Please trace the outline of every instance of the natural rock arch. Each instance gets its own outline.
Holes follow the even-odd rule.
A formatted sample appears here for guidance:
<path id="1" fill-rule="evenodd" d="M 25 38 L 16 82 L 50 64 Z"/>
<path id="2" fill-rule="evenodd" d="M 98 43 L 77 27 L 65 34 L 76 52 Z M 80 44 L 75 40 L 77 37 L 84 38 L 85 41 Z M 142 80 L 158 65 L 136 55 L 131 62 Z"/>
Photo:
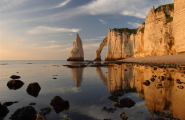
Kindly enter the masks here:
<path id="1" fill-rule="evenodd" d="M 100 44 L 98 48 L 95 53 L 96 59 L 95 57 L 95 61 L 101 61 L 101 52 L 104 46 L 107 46 L 107 38 L 106 36 Z"/>

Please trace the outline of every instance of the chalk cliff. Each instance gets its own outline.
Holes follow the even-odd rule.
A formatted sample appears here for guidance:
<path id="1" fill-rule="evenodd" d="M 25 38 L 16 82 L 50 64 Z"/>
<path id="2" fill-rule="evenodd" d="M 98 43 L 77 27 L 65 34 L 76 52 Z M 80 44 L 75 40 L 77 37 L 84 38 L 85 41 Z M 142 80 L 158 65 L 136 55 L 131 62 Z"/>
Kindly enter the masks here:
<path id="1" fill-rule="evenodd" d="M 77 32 L 75 40 L 73 44 L 73 48 L 71 52 L 70 57 L 66 60 L 69 61 L 84 61 L 84 53 L 81 39 L 78 34 Z"/>
<path id="2" fill-rule="evenodd" d="M 107 38 L 106 36 L 100 44 L 99 47 L 96 51 L 95 56 L 95 58 L 96 56 L 95 61 L 101 61 L 101 55 L 100 55 L 103 48 L 103 47 L 107 45 Z"/>
<path id="3" fill-rule="evenodd" d="M 107 52 L 105 60 L 107 61 L 112 60 L 116 60 L 123 59 L 129 57 L 138 57 L 159 56 L 176 54 L 185 53 L 185 6 L 185 1 L 183 0 L 174 0 L 174 4 L 162 5 L 155 9 L 154 6 L 151 9 L 146 18 L 146 21 L 137 29 L 130 29 L 126 28 L 116 29 L 118 28 L 110 29 L 108 30 L 107 43 Z M 97 54 L 100 56 L 97 58 L 101 58 L 100 54 Z M 106 44 L 105 41 L 104 44 Z"/>
<path id="4" fill-rule="evenodd" d="M 174 29 L 175 43 L 176 51 L 179 53 L 185 53 L 185 0 L 174 0 Z"/>

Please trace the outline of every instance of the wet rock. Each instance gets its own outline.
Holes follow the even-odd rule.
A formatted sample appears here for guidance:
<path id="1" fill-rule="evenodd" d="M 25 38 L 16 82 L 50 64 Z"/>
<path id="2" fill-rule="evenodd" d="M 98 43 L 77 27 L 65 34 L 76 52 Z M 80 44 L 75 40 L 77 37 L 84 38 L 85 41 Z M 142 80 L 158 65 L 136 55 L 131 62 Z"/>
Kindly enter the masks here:
<path id="1" fill-rule="evenodd" d="M 181 85 L 176 87 L 180 88 L 178 89 L 182 89 L 185 88 Z"/>
<path id="2" fill-rule="evenodd" d="M 160 80 L 162 81 L 166 79 L 165 76 L 160 76 Z"/>
<path id="3" fill-rule="evenodd" d="M 19 103 L 16 101 L 14 102 L 7 102 L 3 103 L 3 106 L 7 106 L 5 107 L 13 105 L 15 103 Z"/>
<path id="4" fill-rule="evenodd" d="M 110 94 L 113 96 L 120 97 L 124 95 L 124 93 L 123 92 L 118 90 L 119 91 L 115 91 Z"/>
<path id="5" fill-rule="evenodd" d="M 31 103 L 28 105 L 36 105 L 36 103 Z"/>
<path id="6" fill-rule="evenodd" d="M 7 87 L 10 89 L 17 90 L 15 89 L 20 89 L 24 84 L 21 80 L 11 80 L 7 83 Z"/>
<path id="7" fill-rule="evenodd" d="M 163 84 L 158 84 L 156 85 L 155 85 L 157 89 L 161 88 L 165 88 L 161 85 Z"/>
<path id="8" fill-rule="evenodd" d="M 113 101 L 115 102 L 112 104 L 117 105 L 120 103 L 118 101 Z"/>
<path id="9" fill-rule="evenodd" d="M 64 118 L 64 119 L 61 120 L 69 120 L 69 118 L 67 117 Z"/>
<path id="10" fill-rule="evenodd" d="M 123 120 L 127 120 L 128 118 L 128 117 L 124 112 L 120 114 L 121 119 Z"/>
<path id="11" fill-rule="evenodd" d="M 15 113 L 11 115 L 10 119 L 15 120 L 32 120 L 32 118 L 33 118 L 35 114 L 37 114 L 36 110 L 31 106 L 27 106 L 25 107 L 19 108 L 18 110 L 14 112 Z"/>
<path id="12" fill-rule="evenodd" d="M 132 99 L 128 98 L 125 98 L 120 100 L 120 104 L 125 106 L 126 107 L 130 108 L 134 106 L 136 104 Z"/>
<path id="13" fill-rule="evenodd" d="M 144 85 L 149 86 L 150 85 L 150 81 L 149 80 L 145 80 L 147 81 L 143 82 Z"/>
<path id="14" fill-rule="evenodd" d="M 5 106 L 3 106 L 0 102 L 0 120 L 2 119 L 3 120 L 3 119 L 9 112 L 8 108 Z"/>
<path id="15" fill-rule="evenodd" d="M 157 67 L 153 67 L 155 71 L 156 69 L 157 71 Z"/>
<path id="16" fill-rule="evenodd" d="M 176 82 L 177 84 L 181 84 L 184 83 L 180 81 L 180 79 L 177 79 Z"/>
<path id="17" fill-rule="evenodd" d="M 84 64 L 80 64 L 82 65 L 62 65 L 67 67 L 70 68 L 83 68 L 88 66 Z"/>
<path id="18" fill-rule="evenodd" d="M 173 112 L 169 110 L 163 110 L 163 111 L 162 115 L 168 117 L 173 117 Z"/>
<path id="19" fill-rule="evenodd" d="M 39 114 L 35 115 L 34 116 L 32 119 L 33 120 L 45 120 L 47 119 L 43 116 Z"/>
<path id="20" fill-rule="evenodd" d="M 16 75 L 12 75 L 12 76 L 9 77 L 13 79 L 18 79 L 22 77 Z"/>
<path id="21" fill-rule="evenodd" d="M 153 78 L 149 79 L 153 82 L 155 81 L 155 78 Z"/>
<path id="22" fill-rule="evenodd" d="M 170 77 L 168 77 L 167 80 L 174 80 Z"/>
<path id="23" fill-rule="evenodd" d="M 41 88 L 38 83 L 30 83 L 28 87 L 27 86 L 27 90 L 26 90 L 28 94 L 32 96 L 37 97 L 41 89 Z"/>
<path id="24" fill-rule="evenodd" d="M 103 107 L 101 111 L 106 111 L 108 113 L 113 113 L 118 109 L 116 108 L 111 108 Z"/>
<path id="25" fill-rule="evenodd" d="M 110 96 L 107 98 L 113 101 L 117 101 L 119 98 L 115 96 Z"/>
<path id="26" fill-rule="evenodd" d="M 50 113 L 51 109 L 52 108 L 46 107 L 48 108 L 39 109 L 41 110 L 40 115 L 43 115 L 44 116 Z"/>
<path id="27" fill-rule="evenodd" d="M 59 113 L 65 110 L 68 110 L 69 108 L 69 102 L 67 100 L 63 100 L 60 96 L 55 96 L 51 101 L 51 103 L 50 103 L 53 107 L 54 108 L 56 113 Z"/>

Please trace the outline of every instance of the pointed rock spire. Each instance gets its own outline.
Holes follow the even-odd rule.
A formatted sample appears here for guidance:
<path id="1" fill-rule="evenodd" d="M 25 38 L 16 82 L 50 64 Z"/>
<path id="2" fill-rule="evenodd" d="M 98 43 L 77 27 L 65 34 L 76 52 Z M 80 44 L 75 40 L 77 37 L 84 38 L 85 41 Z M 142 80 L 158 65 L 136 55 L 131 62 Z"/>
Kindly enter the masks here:
<path id="1" fill-rule="evenodd" d="M 84 55 L 82 43 L 81 39 L 78 34 L 77 32 L 75 40 L 73 44 L 73 48 L 71 52 L 70 57 L 66 60 L 69 61 L 84 61 Z"/>

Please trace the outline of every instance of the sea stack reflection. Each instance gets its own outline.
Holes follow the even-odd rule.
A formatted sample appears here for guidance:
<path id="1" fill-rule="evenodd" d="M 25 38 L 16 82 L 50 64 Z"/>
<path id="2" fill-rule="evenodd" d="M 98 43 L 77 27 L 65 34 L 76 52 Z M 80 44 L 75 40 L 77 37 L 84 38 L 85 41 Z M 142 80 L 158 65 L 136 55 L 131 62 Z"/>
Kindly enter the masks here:
<path id="1" fill-rule="evenodd" d="M 70 57 L 66 60 L 69 61 L 84 61 L 84 55 L 82 43 L 81 39 L 78 34 L 77 32 L 75 40 L 73 44 L 73 48 L 71 52 Z"/>

